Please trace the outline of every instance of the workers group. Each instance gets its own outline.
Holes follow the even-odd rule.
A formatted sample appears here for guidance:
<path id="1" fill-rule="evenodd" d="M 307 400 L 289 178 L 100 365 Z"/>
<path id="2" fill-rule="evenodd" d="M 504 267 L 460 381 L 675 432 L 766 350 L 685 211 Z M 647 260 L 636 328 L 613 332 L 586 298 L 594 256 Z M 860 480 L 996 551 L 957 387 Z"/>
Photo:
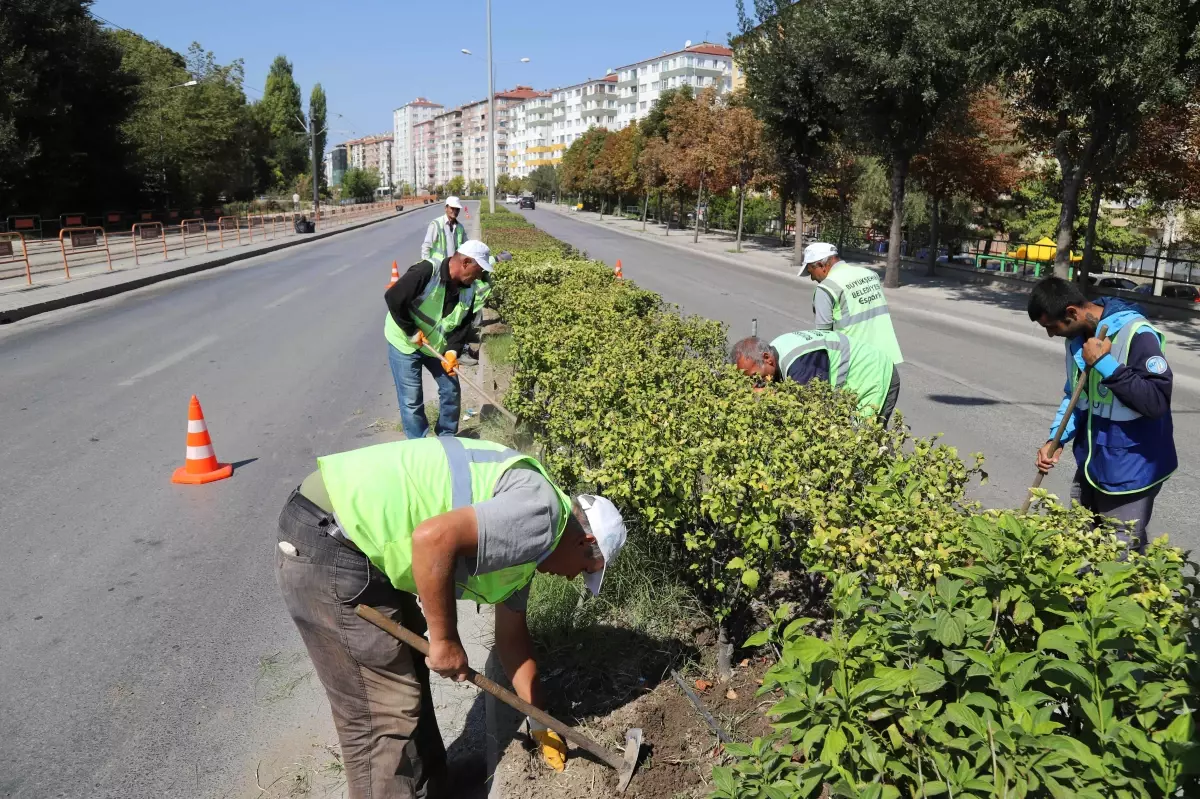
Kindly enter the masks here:
<path id="1" fill-rule="evenodd" d="M 279 518 L 276 569 L 281 591 L 328 696 L 339 738 L 350 799 L 454 796 L 430 692 L 429 670 L 454 680 L 464 680 L 469 664 L 458 629 L 456 598 L 495 606 L 495 650 L 518 696 L 542 709 L 545 703 L 525 614 L 531 583 L 536 571 L 572 579 L 580 575 L 594 596 L 625 542 L 626 526 L 615 504 L 597 495 L 569 496 L 555 484 L 539 461 L 496 443 L 456 437 L 461 403 L 455 368 L 488 292 L 496 260 L 485 243 L 467 238 L 458 197 L 448 197 L 443 215 L 429 223 L 419 260 L 387 291 L 384 332 L 406 440 L 325 456 L 288 499 Z M 1162 335 L 1131 306 L 1115 300 L 1088 302 L 1073 284 L 1051 278 L 1037 285 L 1029 304 L 1030 318 L 1067 342 L 1067 397 L 1058 414 L 1070 414 L 1077 468 L 1072 495 L 1093 512 L 1128 521 L 1121 533 L 1140 548 L 1155 496 L 1176 465 L 1170 418 L 1171 372 L 1162 353 Z M 899 395 L 902 357 L 881 283 L 873 270 L 844 263 L 832 245 L 818 242 L 806 246 L 800 272 L 814 280 L 814 329 L 791 332 L 769 341 L 752 336 L 733 345 L 732 361 L 764 391 L 772 381 L 824 381 L 857 394 L 857 414 L 888 424 Z M 361 602 L 430 640 L 425 659 L 354 613 Z M 562 770 L 567 747 L 554 732 L 527 721 L 547 765 Z M 423 405 L 422 370 L 429 370 L 439 387 L 439 412 L 432 438 Z M 1038 469 L 1052 469 L 1062 451 L 1048 442 L 1037 454 Z M 1067 405 L 1078 380 L 1087 380 L 1087 390 L 1073 409 Z M 1110 338 L 1096 338 L 1102 319 Z"/>

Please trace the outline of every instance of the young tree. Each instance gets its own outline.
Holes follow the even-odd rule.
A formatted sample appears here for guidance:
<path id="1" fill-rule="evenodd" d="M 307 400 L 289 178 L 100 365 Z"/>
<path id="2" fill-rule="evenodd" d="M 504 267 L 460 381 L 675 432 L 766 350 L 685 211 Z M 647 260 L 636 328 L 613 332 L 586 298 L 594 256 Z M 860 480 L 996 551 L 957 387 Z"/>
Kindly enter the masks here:
<path id="1" fill-rule="evenodd" d="M 464 176 L 453 176 L 446 184 L 444 188 L 446 195 L 451 195 L 460 196 L 464 194 L 467 186 Z"/>
<path id="2" fill-rule="evenodd" d="M 782 203 L 781 236 L 786 231 L 786 198 L 790 194 L 794 197 L 796 212 L 795 260 L 799 263 L 804 245 L 805 207 L 812 181 L 812 170 L 842 125 L 842 110 L 828 88 L 833 76 L 821 35 L 826 27 L 818 5 L 788 0 L 754 0 L 754 14 L 747 14 L 744 0 L 738 0 L 740 34 L 734 42 L 739 64 L 746 75 L 749 101 L 765 127 Z"/>
<path id="3" fill-rule="evenodd" d="M 737 106 L 725 109 L 721 115 L 715 143 L 717 152 L 723 155 L 726 160 L 726 168 L 731 172 L 738 195 L 738 216 L 736 250 L 741 253 L 746 190 L 762 162 L 762 125 L 749 108 Z"/>
<path id="4" fill-rule="evenodd" d="M 670 149 L 668 144 L 663 138 L 656 136 L 645 137 L 638 159 L 638 169 L 644 193 L 642 208 L 642 230 L 645 231 L 648 212 L 649 198 L 652 190 L 659 190 L 659 215 L 661 219 L 661 194 L 668 178 L 667 166 L 670 158 Z"/>
<path id="5" fill-rule="evenodd" d="M 347 170 L 343 176 L 342 187 L 343 197 L 352 198 L 360 202 L 371 201 L 374 197 L 374 193 L 381 183 L 377 170 L 367 170 L 354 167 Z"/>
<path id="6" fill-rule="evenodd" d="M 1191 45 L 1197 21 L 1197 6 L 1177 0 L 1131 0 L 1117 4 L 1103 0 L 1012 0 L 1008 5 L 1009 21 L 1000 34 L 999 47 L 1022 134 L 1032 143 L 1053 153 L 1061 174 L 1061 209 L 1057 229 L 1056 275 L 1067 277 L 1080 195 L 1089 177 L 1105 183 L 1116 179 L 1135 150 L 1146 111 L 1184 99 L 1186 91 L 1184 54 Z"/>
<path id="7" fill-rule="evenodd" d="M 279 55 L 274 60 L 268 73 L 262 99 L 258 104 L 258 113 L 271 138 L 271 153 L 267 160 L 274 186 L 278 188 L 290 186 L 296 175 L 305 169 L 307 148 L 302 129 L 303 113 L 300 88 L 294 79 L 292 65 L 285 56 Z"/>
<path id="8" fill-rule="evenodd" d="M 321 159 L 324 154 L 328 139 L 327 120 L 327 99 L 322 84 L 318 83 L 311 89 L 309 107 L 309 123 L 316 135 L 315 151 L 317 159 Z M 327 190 L 325 174 L 324 169 L 318 169 L 319 188 L 323 192 Z"/>
<path id="9" fill-rule="evenodd" d="M 720 150 L 717 134 L 724 109 L 719 106 L 714 89 L 705 89 L 697 98 L 691 99 L 680 96 L 675 98 L 667 109 L 667 121 L 670 129 L 668 140 L 673 152 L 671 170 L 676 175 L 678 183 L 694 190 L 696 194 L 694 242 L 698 241 L 700 220 L 706 188 L 712 194 L 728 189 L 730 183 L 728 166 Z"/>
<path id="10" fill-rule="evenodd" d="M 822 56 L 835 72 L 830 81 L 830 90 L 845 112 L 849 134 L 886 164 L 890 172 L 891 228 L 884 286 L 899 286 L 906 183 L 912 158 L 926 148 L 941 119 L 960 105 L 985 74 L 986 58 L 992 48 L 988 40 L 995 23 L 987 4 L 961 0 L 928 0 L 919 3 L 890 0 L 844 0 L 823 7 L 824 24 L 818 25 L 816 34 L 828 45 Z"/>
<path id="11" fill-rule="evenodd" d="M 547 200 L 558 191 L 559 180 L 557 171 L 554 166 L 543 164 L 534 169 L 524 181 L 525 190 L 533 194 L 539 199 Z"/>

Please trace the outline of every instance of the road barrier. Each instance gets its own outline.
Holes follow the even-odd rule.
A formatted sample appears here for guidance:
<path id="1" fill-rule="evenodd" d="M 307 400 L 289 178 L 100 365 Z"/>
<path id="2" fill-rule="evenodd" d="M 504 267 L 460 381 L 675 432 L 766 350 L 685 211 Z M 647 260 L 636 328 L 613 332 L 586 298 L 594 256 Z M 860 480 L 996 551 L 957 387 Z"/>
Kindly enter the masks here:
<path id="1" fill-rule="evenodd" d="M 202 238 L 204 243 L 204 251 L 208 253 L 207 225 L 203 218 L 198 217 L 194 218 L 186 219 L 180 221 L 180 230 L 183 252 L 186 258 L 189 237 L 196 238 Z"/>
<path id="2" fill-rule="evenodd" d="M 0 233 L 0 265 L 24 262 L 27 284 L 32 284 L 31 270 L 29 262 L 28 250 L 26 246 L 23 234 L 16 232 L 10 233 Z M 14 242 L 19 243 L 21 252 L 20 257 L 17 256 Z"/>
<path id="3" fill-rule="evenodd" d="M 61 229 L 62 228 L 90 226 L 86 214 L 82 213 L 69 213 L 60 215 L 59 220 Z"/>
<path id="4" fill-rule="evenodd" d="M 118 228 L 122 228 L 125 220 L 125 216 L 122 212 L 116 211 L 108 211 L 103 216 L 103 223 L 106 230 L 111 231 Z"/>
<path id="5" fill-rule="evenodd" d="M 249 215 L 246 217 L 250 243 L 254 243 L 254 231 L 256 224 L 260 231 L 260 239 L 264 240 L 267 238 L 266 231 L 266 221 L 264 215 Z"/>
<path id="6" fill-rule="evenodd" d="M 28 237 L 33 236 L 39 239 L 42 237 L 42 223 L 40 215 L 15 215 L 7 217 L 7 228 L 8 232 L 18 232 Z"/>
<path id="7" fill-rule="evenodd" d="M 154 221 L 154 211 L 143 210 L 138 212 L 137 211 L 138 222 L 149 222 Z"/>
<path id="8" fill-rule="evenodd" d="M 241 245 L 241 237 L 239 217 L 235 216 L 222 216 L 218 218 L 218 231 L 221 250 L 225 245 L 225 230 L 231 230 L 236 231 L 237 240 L 237 244 Z"/>
<path id="9" fill-rule="evenodd" d="M 135 260 L 135 265 L 140 265 L 140 245 L 144 242 L 148 242 L 152 245 L 160 242 L 164 261 L 169 259 L 164 225 L 160 222 L 147 222 L 145 223 L 135 223 L 132 227 L 131 232 L 132 244 Z"/>
<path id="10" fill-rule="evenodd" d="M 58 238 L 63 261 L 65 275 L 69 279 L 70 275 L 66 242 L 67 237 L 71 242 L 71 254 L 80 254 L 103 251 L 106 258 L 108 271 L 112 271 L 111 254 L 110 256 L 108 237 L 102 227 L 86 226 L 88 227 L 63 228 L 59 233 Z"/>

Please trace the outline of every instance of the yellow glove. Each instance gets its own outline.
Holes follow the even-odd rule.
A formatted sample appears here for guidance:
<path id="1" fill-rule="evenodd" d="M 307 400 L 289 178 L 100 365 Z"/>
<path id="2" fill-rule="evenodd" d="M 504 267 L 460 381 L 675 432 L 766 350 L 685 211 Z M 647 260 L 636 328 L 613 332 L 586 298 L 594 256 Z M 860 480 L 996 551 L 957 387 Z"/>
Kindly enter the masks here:
<path id="1" fill-rule="evenodd" d="M 567 747 L 562 738 L 555 732 L 530 719 L 529 721 L 530 733 L 540 746 L 543 759 L 548 766 L 557 772 L 564 772 L 567 753 Z"/>

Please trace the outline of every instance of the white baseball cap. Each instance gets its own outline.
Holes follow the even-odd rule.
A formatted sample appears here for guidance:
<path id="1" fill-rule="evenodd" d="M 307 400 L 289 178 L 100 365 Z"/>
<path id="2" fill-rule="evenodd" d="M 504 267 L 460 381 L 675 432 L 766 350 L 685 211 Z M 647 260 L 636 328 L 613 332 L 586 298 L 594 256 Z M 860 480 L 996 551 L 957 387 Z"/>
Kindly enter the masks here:
<path id="1" fill-rule="evenodd" d="M 803 253 L 803 260 L 801 268 L 797 275 L 803 275 L 809 264 L 815 263 L 838 254 L 835 246 L 829 243 L 821 242 L 815 242 L 806 246 Z"/>
<path id="2" fill-rule="evenodd" d="M 467 240 L 457 248 L 456 253 L 472 258 L 477 263 L 487 272 L 492 272 L 494 267 L 489 247 L 481 241 L 477 240 Z"/>
<path id="3" fill-rule="evenodd" d="M 596 541 L 603 556 L 605 565 L 597 572 L 583 575 L 585 584 L 594 597 L 599 595 L 607 566 L 614 562 L 626 540 L 626 528 L 620 512 L 611 501 L 601 496 L 582 494 L 576 497 L 588 520 L 589 531 Z"/>
<path id="4" fill-rule="evenodd" d="M 462 205 L 460 199 L 456 196 L 448 196 L 445 202 L 445 206 L 446 206 L 461 210 L 463 206 Z"/>

